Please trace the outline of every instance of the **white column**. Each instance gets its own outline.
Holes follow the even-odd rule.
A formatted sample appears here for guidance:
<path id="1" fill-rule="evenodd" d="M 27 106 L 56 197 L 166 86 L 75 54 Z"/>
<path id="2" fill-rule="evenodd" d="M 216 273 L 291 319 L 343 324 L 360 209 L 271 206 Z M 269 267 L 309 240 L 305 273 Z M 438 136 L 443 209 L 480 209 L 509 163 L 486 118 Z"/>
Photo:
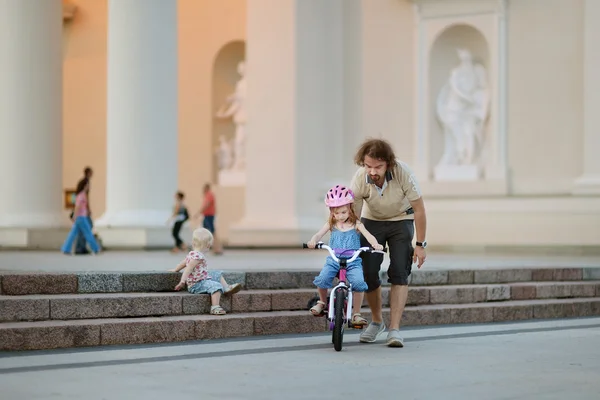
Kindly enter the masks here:
<path id="1" fill-rule="evenodd" d="M 156 228 L 158 233 L 157 245 L 169 243 L 170 239 L 165 223 L 171 212 L 174 194 L 177 189 L 177 136 L 177 2 L 166 0 L 109 0 L 108 10 L 107 165 L 106 212 L 95 225 L 105 228 L 141 229 Z M 110 239 L 103 238 L 107 246 L 150 245 L 149 240 L 143 235 L 114 234 L 105 229 L 102 233 Z"/>
<path id="2" fill-rule="evenodd" d="M 19 228 L 59 228 L 66 220 L 62 210 L 63 200 L 62 191 L 62 2 L 58 0 L 33 1 L 29 0 L 0 0 L 0 114 L 0 228 L 9 228 L 15 231 Z M 6 233 L 0 235 L 0 244 L 27 245 L 26 240 L 21 243 L 13 242 Z"/>
<path id="3" fill-rule="evenodd" d="M 586 195 L 600 195 L 600 93 L 600 26 L 598 22 L 600 15 L 600 2 L 593 0 L 586 0 L 584 4 L 584 102 L 584 125 L 583 162 L 583 174 L 575 182 L 574 194 Z"/>
<path id="4" fill-rule="evenodd" d="M 248 93 L 246 213 L 242 222 L 230 229 L 228 242 L 235 245 L 292 245 L 308 239 L 325 221 L 324 207 L 325 182 L 330 182 L 342 172 L 341 161 L 343 149 L 343 69 L 342 0 L 247 0 L 247 71 Z"/>

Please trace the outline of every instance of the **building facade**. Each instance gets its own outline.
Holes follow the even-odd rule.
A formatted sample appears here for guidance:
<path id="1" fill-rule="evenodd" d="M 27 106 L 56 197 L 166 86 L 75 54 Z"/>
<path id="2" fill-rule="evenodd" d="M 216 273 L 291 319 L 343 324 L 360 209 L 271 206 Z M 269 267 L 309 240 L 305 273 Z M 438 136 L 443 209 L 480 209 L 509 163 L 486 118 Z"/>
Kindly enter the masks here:
<path id="1" fill-rule="evenodd" d="M 593 21 L 600 16 L 600 2 L 593 0 L 163 0 L 27 0 L 0 0 L 0 48 L 12 57 L 0 66 L 0 144 L 0 246 L 57 248 L 67 231 L 69 210 L 64 205 L 65 190 L 72 189 L 87 165 L 94 167 L 90 202 L 96 226 L 107 246 L 141 248 L 171 244 L 167 221 L 175 191 L 184 190 L 188 206 L 195 212 L 201 205 L 203 183 L 213 182 L 218 200 L 217 229 L 226 243 L 237 246 L 292 246 L 305 241 L 322 225 L 325 217 L 324 192 L 334 182 L 348 183 L 356 168 L 351 161 L 356 148 L 366 137 L 382 137 L 392 142 L 399 158 L 411 165 L 420 183 L 428 213 L 428 243 L 439 248 L 482 249 L 497 247 L 589 250 L 600 248 L 600 157 L 600 65 L 600 26 Z M 226 112 L 228 101 L 237 101 L 238 111 Z"/>

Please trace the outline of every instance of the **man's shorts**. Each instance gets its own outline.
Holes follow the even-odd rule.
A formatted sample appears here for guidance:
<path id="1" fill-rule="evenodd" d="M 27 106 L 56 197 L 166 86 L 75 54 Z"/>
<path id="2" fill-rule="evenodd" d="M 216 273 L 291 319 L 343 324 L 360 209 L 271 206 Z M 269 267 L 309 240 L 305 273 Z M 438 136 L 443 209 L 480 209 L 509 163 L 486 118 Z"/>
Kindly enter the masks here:
<path id="1" fill-rule="evenodd" d="M 378 221 L 362 218 L 361 220 L 367 230 L 376 238 L 378 243 L 388 248 L 388 252 L 390 257 L 390 265 L 388 271 L 388 282 L 393 285 L 408 285 L 408 278 L 411 273 L 412 265 L 412 259 L 414 251 L 412 244 L 414 233 L 414 220 L 388 221 Z M 379 274 L 384 257 L 382 253 L 362 253 L 364 278 L 368 286 L 367 292 L 375 290 L 381 286 L 381 282 Z M 367 240 L 361 234 L 361 246 L 370 246 Z"/>

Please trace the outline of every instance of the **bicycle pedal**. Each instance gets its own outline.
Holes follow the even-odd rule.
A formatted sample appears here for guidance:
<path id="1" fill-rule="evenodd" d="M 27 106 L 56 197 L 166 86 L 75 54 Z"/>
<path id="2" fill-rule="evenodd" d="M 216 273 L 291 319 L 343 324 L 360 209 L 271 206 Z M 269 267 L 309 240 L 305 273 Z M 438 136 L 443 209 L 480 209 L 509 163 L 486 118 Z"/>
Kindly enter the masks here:
<path id="1" fill-rule="evenodd" d="M 354 329 L 358 329 L 360 330 L 364 328 L 364 325 L 352 325 L 350 326 Z"/>

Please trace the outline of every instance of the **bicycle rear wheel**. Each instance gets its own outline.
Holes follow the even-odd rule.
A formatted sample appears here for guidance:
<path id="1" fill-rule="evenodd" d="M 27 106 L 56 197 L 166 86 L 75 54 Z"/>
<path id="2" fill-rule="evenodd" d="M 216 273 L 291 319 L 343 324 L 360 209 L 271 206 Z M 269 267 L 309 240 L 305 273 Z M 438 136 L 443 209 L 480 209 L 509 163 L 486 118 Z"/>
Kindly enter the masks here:
<path id="1" fill-rule="evenodd" d="M 341 288 L 337 288 L 334 298 L 334 320 L 333 339 L 334 349 L 341 352 L 343 344 L 344 322 L 344 313 L 345 309 L 344 305 L 346 297 L 345 289 Z"/>

